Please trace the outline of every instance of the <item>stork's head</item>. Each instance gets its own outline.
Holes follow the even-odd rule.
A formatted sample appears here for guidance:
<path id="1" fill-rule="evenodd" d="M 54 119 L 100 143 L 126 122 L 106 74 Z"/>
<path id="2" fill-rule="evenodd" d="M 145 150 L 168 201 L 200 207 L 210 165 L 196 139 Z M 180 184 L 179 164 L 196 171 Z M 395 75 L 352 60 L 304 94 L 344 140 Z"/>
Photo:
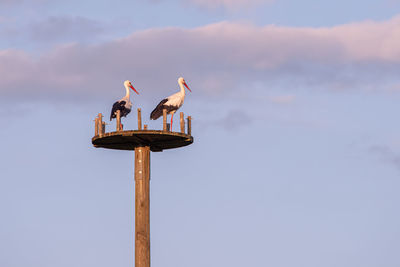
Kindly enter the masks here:
<path id="1" fill-rule="evenodd" d="M 181 77 L 178 79 L 178 83 L 181 84 L 183 84 L 191 93 L 191 90 L 186 83 L 183 77 Z"/>
<path id="2" fill-rule="evenodd" d="M 131 81 L 127 80 L 124 82 L 124 86 L 127 88 L 130 88 L 135 92 L 138 94 L 139 94 L 136 90 L 132 85 Z"/>

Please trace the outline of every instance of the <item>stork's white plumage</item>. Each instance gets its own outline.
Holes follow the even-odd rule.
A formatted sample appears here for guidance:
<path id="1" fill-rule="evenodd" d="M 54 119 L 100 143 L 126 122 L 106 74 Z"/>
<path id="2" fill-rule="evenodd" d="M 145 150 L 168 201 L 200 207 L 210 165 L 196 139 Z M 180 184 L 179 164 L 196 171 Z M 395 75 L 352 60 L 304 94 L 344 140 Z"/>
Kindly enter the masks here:
<path id="1" fill-rule="evenodd" d="M 186 83 L 183 77 L 178 78 L 178 83 L 179 85 L 181 90 L 178 92 L 162 100 L 152 112 L 151 111 L 150 119 L 156 120 L 157 119 L 163 114 L 163 109 L 167 109 L 167 114 L 171 114 L 171 128 L 172 130 L 173 117 L 174 113 L 183 105 L 185 96 L 185 86 L 191 93 L 191 90 Z"/>
<path id="2" fill-rule="evenodd" d="M 112 109 L 110 117 L 110 121 L 114 118 L 116 118 L 116 114 L 119 109 L 120 111 L 121 117 L 126 117 L 126 115 L 130 113 L 132 107 L 132 103 L 130 100 L 130 93 L 129 89 L 131 89 L 138 94 L 139 94 L 136 90 L 132 85 L 132 84 L 129 80 L 125 80 L 124 84 L 126 91 L 126 95 L 121 99 L 114 103 Z"/>

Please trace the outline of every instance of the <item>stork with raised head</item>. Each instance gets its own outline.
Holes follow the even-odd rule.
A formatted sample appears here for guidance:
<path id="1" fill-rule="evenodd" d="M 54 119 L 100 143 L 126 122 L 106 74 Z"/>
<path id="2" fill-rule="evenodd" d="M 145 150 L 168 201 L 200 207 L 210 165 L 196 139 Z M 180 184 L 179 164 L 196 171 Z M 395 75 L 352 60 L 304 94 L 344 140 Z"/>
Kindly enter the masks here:
<path id="1" fill-rule="evenodd" d="M 159 117 L 163 115 L 163 109 L 167 109 L 167 114 L 171 114 L 171 124 L 170 129 L 172 129 L 173 117 L 174 113 L 183 105 L 185 96 L 185 86 L 191 93 L 191 90 L 186 83 L 183 77 L 178 78 L 178 83 L 179 85 L 181 90 L 178 92 L 162 100 L 151 113 L 150 118 L 151 119 L 155 120 L 159 118 Z"/>
<path id="2" fill-rule="evenodd" d="M 132 107 L 132 103 L 130 100 L 130 90 L 128 89 L 131 89 L 138 94 L 139 94 L 136 90 L 132 85 L 132 84 L 129 80 L 125 80 L 124 84 L 126 91 L 126 95 L 122 98 L 113 104 L 113 105 L 110 117 L 110 121 L 114 118 L 116 118 L 117 111 L 120 110 L 120 113 L 121 117 L 126 117 L 126 115 L 130 113 Z"/>

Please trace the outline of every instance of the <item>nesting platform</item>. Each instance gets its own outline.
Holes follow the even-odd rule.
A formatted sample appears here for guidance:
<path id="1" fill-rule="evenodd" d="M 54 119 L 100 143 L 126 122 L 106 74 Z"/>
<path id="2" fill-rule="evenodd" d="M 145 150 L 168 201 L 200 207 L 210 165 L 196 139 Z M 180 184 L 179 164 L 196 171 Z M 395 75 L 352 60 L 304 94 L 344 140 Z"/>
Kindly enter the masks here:
<path id="1" fill-rule="evenodd" d="M 95 147 L 99 147 L 111 149 L 126 150 L 133 150 L 139 146 L 149 146 L 151 151 L 155 152 L 159 152 L 165 149 L 169 149 L 181 147 L 189 145 L 193 143 L 193 137 L 189 135 L 184 133 L 163 131 L 155 130 L 130 130 L 128 131 L 116 131 L 103 134 L 100 136 L 94 136 L 92 139 L 92 143 Z"/>
<path id="2" fill-rule="evenodd" d="M 184 114 L 180 111 L 180 132 L 176 132 L 170 131 L 170 125 L 166 121 L 167 111 L 163 109 L 163 130 L 152 130 L 148 129 L 147 125 L 142 126 L 141 110 L 139 107 L 137 111 L 138 121 L 138 130 L 124 130 L 121 121 L 120 111 L 117 111 L 116 118 L 116 131 L 107 132 L 105 127 L 106 123 L 102 120 L 103 116 L 100 112 L 95 120 L 95 135 L 92 139 L 92 144 L 96 147 L 121 150 L 135 150 L 136 147 L 148 146 L 152 152 L 159 152 L 168 149 L 178 148 L 189 145 L 193 143 L 193 138 L 191 135 L 191 116 L 187 116 L 187 125 L 185 122 Z"/>

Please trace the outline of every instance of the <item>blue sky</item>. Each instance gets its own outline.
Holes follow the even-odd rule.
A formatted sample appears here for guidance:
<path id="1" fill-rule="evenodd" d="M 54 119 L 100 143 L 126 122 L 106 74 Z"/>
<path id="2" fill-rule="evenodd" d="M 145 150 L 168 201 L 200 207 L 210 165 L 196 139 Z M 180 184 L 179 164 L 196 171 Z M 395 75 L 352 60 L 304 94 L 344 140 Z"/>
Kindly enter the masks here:
<path id="1" fill-rule="evenodd" d="M 400 127 L 396 120 L 400 95 L 399 67 L 400 59 L 400 2 L 395 0 L 373 1 L 324 1 L 258 0 L 124 1 L 98 1 L 0 0 L 0 138 L 2 145 L 0 156 L 0 266 L 10 267 L 117 266 L 133 266 L 134 198 L 133 153 L 92 148 L 93 120 L 99 111 L 108 116 L 113 102 L 124 95 L 123 80 L 130 79 L 141 94 L 133 98 L 134 108 L 141 107 L 145 122 L 153 129 L 161 129 L 161 121 L 148 121 L 147 117 L 158 101 L 178 90 L 177 77 L 184 76 L 193 92 L 187 94 L 182 111 L 193 117 L 194 144 L 186 148 L 151 154 L 151 248 L 152 266 L 215 266 L 396 267 L 400 265 L 398 254 L 400 239 L 398 206 L 400 179 Z M 125 128 L 135 129 L 136 121 L 134 112 L 124 120 Z M 107 127 L 107 132 L 116 128 L 113 121 Z"/>

